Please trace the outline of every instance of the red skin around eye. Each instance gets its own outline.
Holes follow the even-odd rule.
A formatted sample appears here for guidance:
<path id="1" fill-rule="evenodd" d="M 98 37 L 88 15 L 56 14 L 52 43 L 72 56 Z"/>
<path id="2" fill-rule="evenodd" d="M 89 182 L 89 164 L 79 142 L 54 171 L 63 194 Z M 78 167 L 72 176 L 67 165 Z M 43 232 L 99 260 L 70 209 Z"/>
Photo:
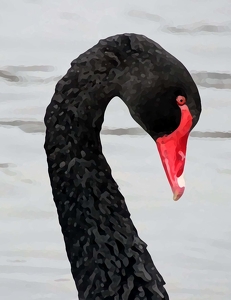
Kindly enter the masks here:
<path id="1" fill-rule="evenodd" d="M 179 105 L 181 112 L 181 119 L 180 123 L 178 127 L 175 131 L 168 135 L 161 137 L 156 140 L 157 146 L 161 159 L 166 174 L 174 195 L 174 200 L 178 200 L 183 194 L 185 187 L 179 185 L 178 179 L 182 174 L 184 169 L 186 153 L 187 143 L 188 138 L 192 124 L 192 116 L 189 110 L 187 105 Z"/>
<path id="2" fill-rule="evenodd" d="M 177 96 L 176 100 L 178 105 L 181 106 L 185 104 L 186 102 L 186 98 L 183 96 Z"/>

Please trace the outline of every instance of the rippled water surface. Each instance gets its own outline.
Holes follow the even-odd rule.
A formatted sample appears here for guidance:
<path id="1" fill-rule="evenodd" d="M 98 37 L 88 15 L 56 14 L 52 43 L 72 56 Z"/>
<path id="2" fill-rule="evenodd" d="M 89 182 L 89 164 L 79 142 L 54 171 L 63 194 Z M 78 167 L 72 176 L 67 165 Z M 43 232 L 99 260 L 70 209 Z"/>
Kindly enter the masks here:
<path id="1" fill-rule="evenodd" d="M 171 192 L 153 141 L 131 118 L 126 107 L 119 99 L 115 98 L 108 107 L 102 136 L 104 152 L 125 197 L 134 222 L 142 239 L 147 243 L 154 261 L 164 278 L 171 300 L 231 300 L 231 220 L 230 216 L 231 208 L 231 96 L 231 8 L 229 0 L 212 1 L 157 1 L 145 0 L 141 1 L 71 0 L 30 0 L 24 1 L 0 0 L 0 135 L 1 139 L 0 158 L 0 300 L 64 299 L 72 300 L 77 298 L 66 255 L 49 184 L 45 154 L 43 149 L 44 137 L 43 117 L 57 81 L 67 70 L 71 61 L 102 38 L 118 33 L 133 32 L 144 34 L 157 42 L 183 62 L 192 74 L 200 90 L 203 106 L 203 113 L 199 123 L 191 134 L 186 169 L 187 188 L 184 197 L 177 203 L 173 203 Z"/>

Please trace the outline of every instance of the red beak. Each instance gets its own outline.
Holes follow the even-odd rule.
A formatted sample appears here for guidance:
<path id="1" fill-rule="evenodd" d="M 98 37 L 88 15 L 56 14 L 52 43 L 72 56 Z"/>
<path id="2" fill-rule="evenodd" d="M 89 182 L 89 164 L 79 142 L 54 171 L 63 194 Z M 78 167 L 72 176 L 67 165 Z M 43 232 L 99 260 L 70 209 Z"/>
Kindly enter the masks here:
<path id="1" fill-rule="evenodd" d="M 176 201 L 184 194 L 185 184 L 183 176 L 186 154 L 187 142 L 191 127 L 192 127 L 192 116 L 186 104 L 181 106 L 179 106 L 181 110 L 181 119 L 179 127 L 175 131 L 168 135 L 161 137 L 156 140 L 157 146 L 162 162 L 164 168 L 169 182 L 173 192 L 173 199 Z"/>

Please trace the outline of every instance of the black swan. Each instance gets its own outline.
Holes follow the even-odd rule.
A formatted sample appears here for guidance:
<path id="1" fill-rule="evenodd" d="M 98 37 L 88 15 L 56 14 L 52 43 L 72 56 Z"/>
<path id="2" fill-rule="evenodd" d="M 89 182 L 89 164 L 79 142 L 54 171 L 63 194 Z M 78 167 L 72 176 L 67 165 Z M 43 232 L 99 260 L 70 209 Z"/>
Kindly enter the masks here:
<path id="1" fill-rule="evenodd" d="M 54 95 L 46 110 L 45 121 L 46 128 L 45 147 L 52 190 L 65 243 L 67 255 L 71 265 L 71 269 L 80 300 L 165 300 L 170 299 L 164 287 L 165 283 L 155 266 L 147 249 L 147 245 L 140 239 L 131 218 L 123 196 L 111 174 L 111 170 L 102 152 L 100 133 L 106 108 L 111 99 L 116 96 L 120 97 L 128 107 L 133 118 L 150 136 L 156 142 L 165 171 L 174 195 L 174 200 L 178 200 L 182 195 L 184 190 L 183 173 L 188 135 L 199 119 L 201 111 L 201 103 L 198 90 L 190 74 L 182 64 L 155 42 L 142 35 L 132 34 L 120 34 L 99 41 L 97 44 L 73 61 L 66 75 L 57 83 Z"/>

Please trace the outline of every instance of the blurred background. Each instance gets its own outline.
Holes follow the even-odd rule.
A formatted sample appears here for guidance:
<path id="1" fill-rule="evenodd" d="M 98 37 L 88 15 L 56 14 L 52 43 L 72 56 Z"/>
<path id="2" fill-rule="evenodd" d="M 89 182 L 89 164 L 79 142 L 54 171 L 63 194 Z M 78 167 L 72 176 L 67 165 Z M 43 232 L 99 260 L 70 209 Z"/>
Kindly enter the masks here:
<path id="1" fill-rule="evenodd" d="M 154 143 L 148 135 L 133 121 L 121 99 L 113 98 L 107 110 L 102 137 L 104 152 L 127 203 L 140 236 L 147 244 L 155 264 L 167 283 L 166 287 L 171 300 L 231 300 L 230 280 L 231 276 L 231 183 L 231 98 L 231 9 L 230 0 L 174 0 L 111 1 L 101 0 L 17 0 L 0 0 L 0 135 L 1 139 L 0 154 L 0 295 L 3 300 L 65 299 L 70 300 L 77 299 L 77 293 L 72 279 L 48 179 L 46 159 L 44 149 L 44 131 L 43 118 L 58 79 L 65 74 L 72 60 L 95 44 L 102 38 L 119 33 L 131 32 L 143 34 L 155 41 L 181 61 L 191 73 L 197 84 L 201 95 L 203 110 L 201 118 L 190 137 L 185 172 L 187 187 L 184 195 L 180 201 L 175 203 Z"/>

